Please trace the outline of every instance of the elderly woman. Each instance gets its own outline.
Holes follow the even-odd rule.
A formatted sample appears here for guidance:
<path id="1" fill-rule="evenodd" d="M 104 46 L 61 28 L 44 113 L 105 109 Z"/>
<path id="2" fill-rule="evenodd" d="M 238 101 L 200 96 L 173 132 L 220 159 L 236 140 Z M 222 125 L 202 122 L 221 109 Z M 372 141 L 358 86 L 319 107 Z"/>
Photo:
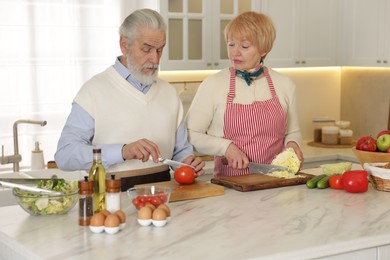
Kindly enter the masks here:
<path id="1" fill-rule="evenodd" d="M 288 77 L 262 65 L 266 56 L 272 48 L 276 33 L 272 21 L 264 14 L 253 12 L 245 12 L 233 19 L 225 28 L 225 38 L 231 66 L 205 79 L 200 86 L 191 105 L 186 118 L 190 141 L 197 152 L 214 156 L 215 165 L 214 176 L 231 176 L 249 174 L 248 162 L 264 163 L 269 164 L 276 155 L 289 147 L 293 148 L 302 164 L 303 160 L 303 155 L 299 147 L 301 137 L 297 114 L 295 90 L 295 85 Z"/>

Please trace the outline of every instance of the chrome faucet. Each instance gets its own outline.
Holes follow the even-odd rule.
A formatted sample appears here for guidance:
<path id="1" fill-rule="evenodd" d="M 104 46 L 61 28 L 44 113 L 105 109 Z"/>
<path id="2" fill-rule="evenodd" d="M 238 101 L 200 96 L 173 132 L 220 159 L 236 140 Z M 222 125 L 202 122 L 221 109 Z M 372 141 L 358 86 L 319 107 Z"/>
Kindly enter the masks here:
<path id="1" fill-rule="evenodd" d="M 2 155 L 0 159 L 0 164 L 4 164 L 13 163 L 13 171 L 18 173 L 19 169 L 19 162 L 21 162 L 22 158 L 23 157 L 19 154 L 18 139 L 18 128 L 17 130 L 18 125 L 23 123 L 26 124 L 37 124 L 43 126 L 47 125 L 47 121 L 43 121 L 25 120 L 18 120 L 14 122 L 13 127 L 13 131 L 14 151 L 14 155 L 6 156 L 4 156 L 4 146 L 2 146 Z"/>

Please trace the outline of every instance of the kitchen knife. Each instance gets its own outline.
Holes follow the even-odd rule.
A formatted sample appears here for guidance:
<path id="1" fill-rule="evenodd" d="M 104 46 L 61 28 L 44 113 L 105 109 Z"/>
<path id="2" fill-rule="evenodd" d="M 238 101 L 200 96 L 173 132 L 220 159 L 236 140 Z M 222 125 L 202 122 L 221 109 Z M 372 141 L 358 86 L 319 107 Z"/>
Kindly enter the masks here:
<path id="1" fill-rule="evenodd" d="M 164 164 L 169 165 L 174 167 L 187 166 L 193 168 L 191 169 L 195 169 L 194 167 L 188 164 L 183 163 L 176 161 L 168 159 L 158 158 L 158 161 Z"/>
<path id="2" fill-rule="evenodd" d="M 273 172 L 277 172 L 284 171 L 292 172 L 291 170 L 285 167 L 267 164 L 262 164 L 250 162 L 248 168 L 249 166 L 250 173 L 259 174 L 268 174 Z"/>
<path id="3" fill-rule="evenodd" d="M 166 159 L 159 157 L 158 160 L 160 162 L 167 165 L 174 167 L 187 166 L 193 168 L 191 169 L 195 169 L 194 167 L 188 164 L 187 164 L 180 162 L 168 159 Z M 150 155 L 149 160 L 153 161 L 153 159 Z"/>
<path id="4" fill-rule="evenodd" d="M 250 162 L 248 166 L 250 173 L 257 174 L 268 174 L 277 171 L 287 171 L 292 173 L 293 172 L 289 169 L 285 167 L 267 164 L 262 164 Z M 227 166 L 228 162 L 227 160 L 224 156 L 222 159 L 222 163 Z"/>
<path id="5" fill-rule="evenodd" d="M 52 178 L 0 178 L 0 181 L 9 182 L 9 183 L 24 184 L 31 185 L 35 184 L 35 185 L 39 183 L 41 181 L 45 181 L 43 182 L 50 180 L 55 180 Z M 64 179 L 54 179 L 60 181 L 64 181 Z"/>

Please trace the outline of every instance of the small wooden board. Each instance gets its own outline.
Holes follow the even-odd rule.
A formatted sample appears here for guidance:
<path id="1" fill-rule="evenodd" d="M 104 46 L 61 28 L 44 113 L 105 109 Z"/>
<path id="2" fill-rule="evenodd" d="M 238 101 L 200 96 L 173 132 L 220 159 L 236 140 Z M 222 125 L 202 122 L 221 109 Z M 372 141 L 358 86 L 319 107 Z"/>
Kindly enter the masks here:
<path id="1" fill-rule="evenodd" d="M 202 198 L 213 196 L 218 196 L 224 194 L 224 187 L 219 185 L 214 184 L 206 181 L 196 180 L 193 184 L 187 185 L 179 185 L 176 181 L 173 180 L 169 181 L 153 183 L 149 183 L 148 185 L 164 186 L 172 188 L 172 190 L 170 198 L 170 202 L 186 200 Z M 135 185 L 138 186 L 143 186 L 141 185 Z"/>
<path id="2" fill-rule="evenodd" d="M 211 179 L 211 183 L 220 185 L 244 192 L 258 190 L 274 188 L 288 186 L 304 184 L 310 179 L 315 176 L 313 175 L 300 172 L 296 174 L 302 177 L 287 179 L 279 178 L 271 176 L 264 174 L 251 174 L 239 176 L 216 177 Z"/>

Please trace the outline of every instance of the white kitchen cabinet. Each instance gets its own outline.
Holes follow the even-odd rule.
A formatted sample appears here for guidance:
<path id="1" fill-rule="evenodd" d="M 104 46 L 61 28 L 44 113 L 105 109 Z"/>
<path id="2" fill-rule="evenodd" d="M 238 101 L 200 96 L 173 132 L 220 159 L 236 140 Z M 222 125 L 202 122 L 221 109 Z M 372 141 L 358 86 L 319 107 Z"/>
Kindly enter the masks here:
<path id="1" fill-rule="evenodd" d="M 352 66 L 390 66 L 390 31 L 389 27 L 390 21 L 390 16 L 388 15 L 390 11 L 390 1 L 386 0 L 349 0 L 344 3 L 343 10 L 345 17 L 343 23 L 343 31 L 345 32 L 343 42 L 343 65 Z"/>
<path id="2" fill-rule="evenodd" d="M 160 3 L 160 12 L 166 20 L 168 25 L 167 44 L 164 50 L 161 60 L 161 70 L 195 70 L 220 69 L 229 66 L 229 62 L 227 54 L 223 31 L 226 25 L 229 21 L 240 13 L 246 11 L 259 9 L 260 4 L 260 0 L 162 0 Z"/>
<path id="3" fill-rule="evenodd" d="M 335 0 L 292 0 L 288 1 L 282 0 L 263 0 L 261 3 L 261 11 L 270 16 L 274 23 L 276 28 L 276 39 L 273 48 L 265 60 L 265 65 L 271 67 L 301 67 L 324 66 L 331 66 L 338 65 L 338 58 L 339 39 L 338 35 L 340 7 L 339 1 Z"/>

